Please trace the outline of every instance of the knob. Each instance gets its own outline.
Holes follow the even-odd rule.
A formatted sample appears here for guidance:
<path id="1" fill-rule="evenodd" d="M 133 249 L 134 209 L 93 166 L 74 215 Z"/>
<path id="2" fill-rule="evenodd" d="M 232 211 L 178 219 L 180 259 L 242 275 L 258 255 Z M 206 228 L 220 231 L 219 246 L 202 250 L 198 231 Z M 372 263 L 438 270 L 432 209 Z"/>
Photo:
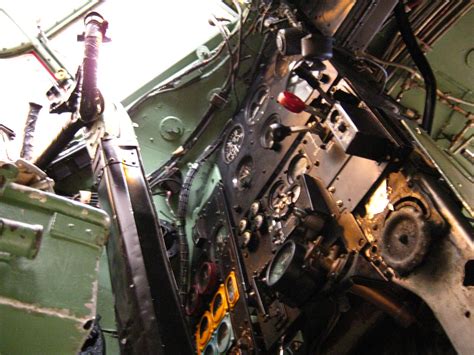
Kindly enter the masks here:
<path id="1" fill-rule="evenodd" d="M 271 131 L 272 138 L 274 142 L 280 142 L 282 141 L 292 133 L 296 133 L 314 131 L 315 128 L 314 125 L 304 126 L 295 126 L 291 127 L 283 125 L 279 123 L 274 123 L 269 126 L 269 127 Z"/>
<path id="2" fill-rule="evenodd" d="M 336 123 L 339 120 L 340 116 L 338 111 L 336 110 L 332 112 L 330 116 L 330 120 L 332 123 Z"/>
<path id="3" fill-rule="evenodd" d="M 343 132 L 347 131 L 347 125 L 343 122 L 342 122 L 338 125 L 337 129 L 342 133 L 345 133 Z"/>
<path id="4" fill-rule="evenodd" d="M 305 104 L 299 97 L 292 93 L 287 91 L 284 91 L 279 94 L 277 98 L 277 102 L 289 111 L 295 113 L 300 113 L 304 111 L 316 116 L 318 116 L 317 110 L 313 107 Z"/>

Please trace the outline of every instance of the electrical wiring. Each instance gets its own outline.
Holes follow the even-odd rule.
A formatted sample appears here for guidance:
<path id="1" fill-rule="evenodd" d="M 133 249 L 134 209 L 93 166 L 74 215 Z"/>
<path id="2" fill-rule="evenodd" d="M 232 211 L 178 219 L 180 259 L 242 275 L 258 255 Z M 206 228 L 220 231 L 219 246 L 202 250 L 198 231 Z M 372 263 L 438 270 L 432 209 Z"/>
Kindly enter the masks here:
<path id="1" fill-rule="evenodd" d="M 229 36 L 224 27 L 217 18 L 213 15 L 212 16 L 212 20 L 214 25 L 218 28 L 219 32 L 220 32 L 225 44 L 228 51 L 230 64 L 230 71 L 228 79 L 230 80 L 230 82 L 231 88 L 234 93 L 234 94 L 237 98 L 237 95 L 235 89 L 235 68 L 234 55 L 231 43 L 230 42 Z M 227 80 L 224 85 L 225 87 L 227 84 Z"/>
<path id="2" fill-rule="evenodd" d="M 206 147 L 199 157 L 190 167 L 186 175 L 179 195 L 178 206 L 178 211 L 176 216 L 178 229 L 179 251 L 180 258 L 179 291 L 183 304 L 187 293 L 188 276 L 189 248 L 186 233 L 186 216 L 188 208 L 189 197 L 191 190 L 192 184 L 200 169 L 203 165 L 222 143 L 224 138 L 227 134 L 227 132 L 231 126 L 231 121 L 228 121 L 222 131 L 212 143 Z"/>
<path id="3" fill-rule="evenodd" d="M 173 77 L 168 81 L 157 87 L 151 90 L 135 102 L 133 104 L 128 110 L 130 115 L 137 111 L 140 106 L 151 97 L 180 88 L 182 79 L 198 70 L 203 69 L 214 62 L 218 58 L 219 58 L 226 46 L 226 41 L 223 41 L 211 52 L 209 57 L 201 61 L 196 62 Z M 243 17 L 239 20 L 237 24 L 230 33 L 226 33 L 229 41 L 241 30 L 241 26 L 246 22 L 250 14 L 250 11 L 238 15 Z M 219 19 L 215 18 L 215 22 L 219 22 Z"/>
<path id="4" fill-rule="evenodd" d="M 385 68 L 380 64 L 368 57 L 360 56 L 358 56 L 354 59 L 358 60 L 365 61 L 372 64 L 373 65 L 378 68 L 383 75 L 384 76 L 384 80 L 381 88 L 380 91 L 382 94 L 385 90 L 385 89 L 388 79 L 388 74 Z"/>
<path id="5" fill-rule="evenodd" d="M 171 158 L 160 167 L 148 175 L 148 181 L 152 190 L 154 188 L 159 184 L 161 179 L 165 177 L 169 177 L 172 170 L 176 168 L 177 165 L 183 156 L 185 154 L 192 148 L 199 139 L 199 138 L 205 131 L 218 107 L 211 103 L 206 111 L 200 120 L 198 125 L 186 140 L 184 144 L 180 148 L 179 152 L 173 154 Z M 231 73 L 238 70 L 239 61 L 238 60 L 235 67 L 230 66 L 231 72 L 227 77 L 219 94 L 222 98 L 226 99 L 231 87 L 231 82 L 232 80 Z M 244 41 L 254 30 L 259 17 L 258 15 L 253 22 L 249 26 L 239 42 Z M 242 23 L 243 25 L 246 21 L 248 14 L 245 14 L 242 19 Z M 233 57 L 234 53 L 236 53 L 239 48 L 231 52 Z"/>
<path id="6" fill-rule="evenodd" d="M 390 62 L 380 59 L 367 53 L 361 54 L 363 53 L 357 53 L 358 56 L 355 58 L 364 58 L 383 65 L 395 67 L 406 71 L 413 75 L 417 80 L 423 80 L 423 78 L 420 73 L 419 73 L 414 69 L 406 65 L 400 64 L 401 63 Z M 437 88 L 437 93 L 440 98 L 450 101 L 469 106 L 474 107 L 474 102 L 472 102 L 455 97 L 444 92 L 438 89 Z"/>
<path id="7" fill-rule="evenodd" d="M 239 65 L 241 61 L 241 55 L 242 39 L 243 13 L 241 8 L 239 4 L 236 0 L 233 0 L 233 3 L 237 10 L 239 18 L 238 35 L 237 45 L 236 66 L 234 69 L 234 73 L 232 85 L 233 90 L 236 102 L 236 108 L 240 107 L 240 103 L 238 95 L 235 89 L 235 79 L 238 75 L 239 69 Z"/>

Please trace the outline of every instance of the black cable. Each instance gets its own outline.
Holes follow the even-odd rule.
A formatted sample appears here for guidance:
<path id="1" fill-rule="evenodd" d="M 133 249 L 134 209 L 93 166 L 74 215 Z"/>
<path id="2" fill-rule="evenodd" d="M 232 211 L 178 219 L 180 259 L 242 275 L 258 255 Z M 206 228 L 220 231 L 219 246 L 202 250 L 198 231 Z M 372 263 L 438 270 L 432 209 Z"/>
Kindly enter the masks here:
<path id="1" fill-rule="evenodd" d="M 179 247 L 180 263 L 179 290 L 182 302 L 184 303 L 187 292 L 189 255 L 189 248 L 186 233 L 186 216 L 188 207 L 189 197 L 191 190 L 192 184 L 199 171 L 202 166 L 223 142 L 223 137 L 225 137 L 231 121 L 229 121 L 224 127 L 222 131 L 214 142 L 207 146 L 198 158 L 195 163 L 192 164 L 186 175 L 180 192 L 178 201 L 177 224 Z"/>
<path id="2" fill-rule="evenodd" d="M 128 110 L 129 115 L 132 116 L 138 109 L 147 99 L 155 96 L 159 94 L 171 91 L 182 87 L 180 86 L 176 86 L 184 77 L 200 69 L 205 67 L 215 61 L 219 57 L 226 46 L 226 41 L 222 41 L 211 53 L 211 55 L 206 59 L 192 65 L 183 72 L 169 81 L 158 87 L 153 89 L 147 93 L 142 97 L 135 102 Z M 240 28 L 238 26 L 229 34 L 228 38 L 229 40 L 237 33 L 239 33 Z M 247 21 L 248 15 L 239 22 L 240 27 Z"/>
<path id="3" fill-rule="evenodd" d="M 236 54 L 236 60 L 235 64 L 233 68 L 232 87 L 236 102 L 236 111 L 240 106 L 240 101 L 236 90 L 235 79 L 238 77 L 241 59 L 242 35 L 243 19 L 243 15 L 242 10 L 239 4 L 236 0 L 233 0 L 233 3 L 237 10 L 239 17 L 239 23 L 238 34 Z"/>
<path id="4" fill-rule="evenodd" d="M 212 17 L 213 21 L 213 23 L 218 29 L 223 39 L 229 54 L 230 68 L 231 82 L 235 81 L 234 80 L 234 66 L 235 68 L 234 59 L 234 55 L 229 35 L 227 34 L 224 27 L 217 18 L 213 15 Z"/>
<path id="5" fill-rule="evenodd" d="M 399 2 L 396 6 L 394 12 L 396 21 L 402 38 L 406 45 L 407 49 L 420 72 L 424 80 L 426 93 L 422 123 L 422 127 L 426 132 L 431 133 L 435 111 L 437 86 L 435 77 L 429 63 L 420 48 L 412 29 L 407 15 L 404 9 L 403 3 Z"/>
<path id="6" fill-rule="evenodd" d="M 182 147 L 184 153 L 182 154 L 172 156 L 171 158 L 157 169 L 150 173 L 147 178 L 151 189 L 157 186 L 159 182 L 163 177 L 168 176 L 168 174 L 179 162 L 184 154 L 190 150 L 199 139 L 200 137 L 205 131 L 211 121 L 214 114 L 220 107 L 212 103 L 211 103 L 206 111 L 200 120 L 198 125 L 186 140 Z M 232 76 L 231 76 L 234 70 L 238 70 L 240 61 L 238 61 L 235 67 L 230 66 L 230 71 L 223 85 L 221 92 L 217 95 L 226 100 L 231 88 Z M 244 41 L 253 31 L 258 20 L 258 16 L 253 23 L 249 25 L 248 29 L 239 41 L 240 42 Z M 242 22 L 243 23 L 247 22 L 245 17 Z M 234 55 L 234 51 L 232 51 L 232 56 Z M 235 52 L 240 49 L 238 47 Z"/>

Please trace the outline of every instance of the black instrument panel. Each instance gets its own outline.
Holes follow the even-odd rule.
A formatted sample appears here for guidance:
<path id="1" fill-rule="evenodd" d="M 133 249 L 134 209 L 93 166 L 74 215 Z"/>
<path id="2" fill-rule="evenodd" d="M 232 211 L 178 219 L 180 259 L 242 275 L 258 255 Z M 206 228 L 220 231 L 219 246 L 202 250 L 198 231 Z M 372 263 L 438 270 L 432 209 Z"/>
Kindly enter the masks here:
<path id="1" fill-rule="evenodd" d="M 355 219 L 351 214 L 387 168 L 389 162 L 350 154 L 345 146 L 334 134 L 329 118 L 335 107 L 322 98 L 319 90 L 315 90 L 289 70 L 279 72 L 278 54 L 262 71 L 250 89 L 242 108 L 236 115 L 224 141 L 217 162 L 222 178 L 222 184 L 202 210 L 194 231 L 195 241 L 201 248 L 200 258 L 194 265 L 215 264 L 217 271 L 216 282 L 225 285 L 227 276 L 234 272 L 241 298 L 236 304 L 240 314 L 233 310 L 228 313 L 233 330 L 235 344 L 245 342 L 257 353 L 267 353 L 276 349 L 282 337 L 300 321 L 305 302 L 317 290 L 319 277 L 309 278 L 302 274 L 296 278 L 290 274 L 299 274 L 305 255 L 300 247 L 325 234 L 328 242 L 347 238 L 347 230 L 357 230 Z M 286 90 L 297 92 L 306 103 L 322 108 L 317 118 L 306 112 L 292 113 L 276 102 L 277 94 Z M 271 125 L 276 123 L 288 127 L 320 126 L 317 130 L 299 130 L 276 141 Z M 334 68 L 328 62 L 324 81 L 319 88 L 327 95 L 340 81 Z M 205 350 L 216 336 L 214 332 L 206 345 L 197 345 L 198 349 Z M 303 293 L 293 291 L 296 283 L 305 289 Z M 343 242 L 348 250 L 354 246 L 351 242 Z M 317 77 L 322 73 L 313 73 Z M 212 301 L 208 308 L 212 310 Z"/>

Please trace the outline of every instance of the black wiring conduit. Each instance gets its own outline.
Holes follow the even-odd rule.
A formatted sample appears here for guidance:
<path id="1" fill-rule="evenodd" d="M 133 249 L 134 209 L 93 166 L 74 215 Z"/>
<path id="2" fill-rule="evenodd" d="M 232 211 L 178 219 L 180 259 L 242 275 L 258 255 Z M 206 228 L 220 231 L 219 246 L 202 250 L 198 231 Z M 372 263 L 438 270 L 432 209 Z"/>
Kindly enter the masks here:
<path id="1" fill-rule="evenodd" d="M 407 15 L 404 8 L 404 4 L 400 1 L 396 6 L 394 10 L 395 18 L 402 38 L 414 62 L 418 68 L 424 80 L 426 94 L 422 122 L 422 127 L 426 132 L 431 133 L 434 117 L 436 102 L 437 88 L 436 79 L 430 66 L 426 58 L 420 48 L 412 29 Z"/>
<path id="2" fill-rule="evenodd" d="M 184 303 L 187 291 L 189 255 L 189 248 L 186 233 L 186 216 L 188 207 L 189 197 L 191 190 L 192 184 L 201 167 L 206 161 L 215 151 L 222 141 L 221 137 L 212 144 L 206 147 L 206 148 L 191 166 L 186 175 L 179 195 L 177 219 L 180 261 L 180 274 L 179 291 L 182 302 Z M 219 136 L 222 137 L 223 133 Z"/>

